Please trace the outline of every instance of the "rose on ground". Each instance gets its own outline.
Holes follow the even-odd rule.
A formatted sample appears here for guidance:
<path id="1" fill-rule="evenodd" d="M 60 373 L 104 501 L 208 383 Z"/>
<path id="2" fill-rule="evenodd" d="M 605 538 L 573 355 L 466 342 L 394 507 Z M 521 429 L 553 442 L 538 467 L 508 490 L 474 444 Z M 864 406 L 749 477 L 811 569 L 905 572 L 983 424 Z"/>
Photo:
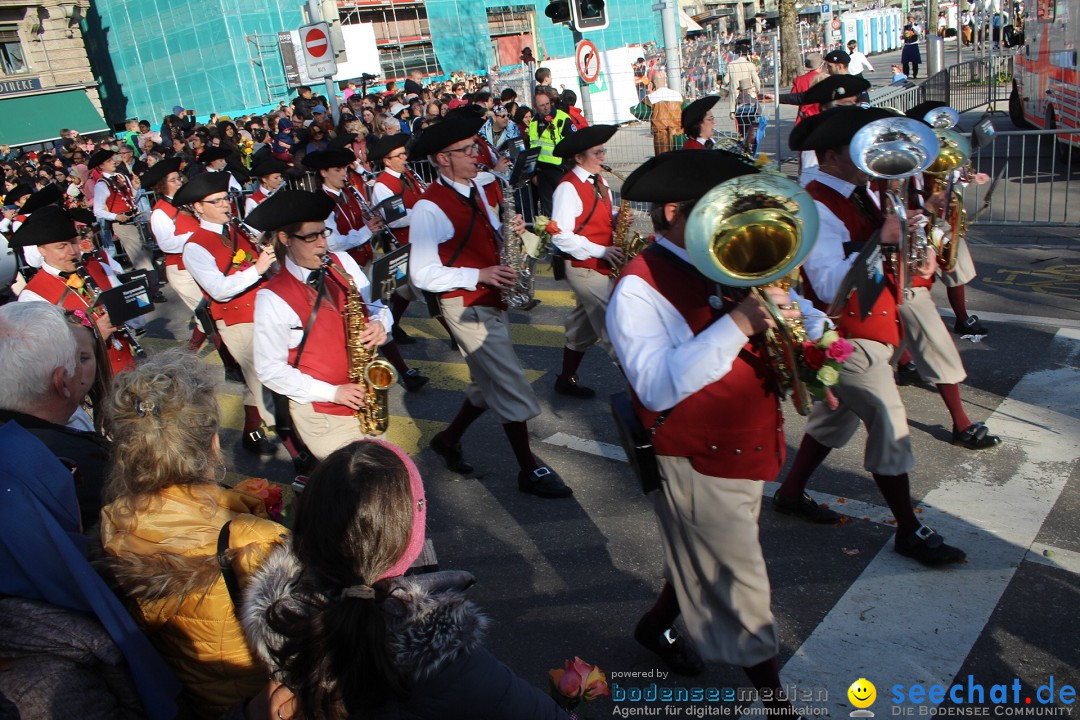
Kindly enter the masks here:
<path id="1" fill-rule="evenodd" d="M 826 357 L 839 363 L 844 363 L 851 355 L 854 349 L 853 345 L 844 339 L 840 338 L 831 344 L 826 351 Z"/>
<path id="2" fill-rule="evenodd" d="M 605 674 L 599 667 L 589 664 L 576 655 L 573 661 L 566 660 L 562 669 L 548 670 L 551 681 L 551 695 L 562 708 L 571 709 L 583 701 L 588 702 L 600 697 L 611 697 Z"/>

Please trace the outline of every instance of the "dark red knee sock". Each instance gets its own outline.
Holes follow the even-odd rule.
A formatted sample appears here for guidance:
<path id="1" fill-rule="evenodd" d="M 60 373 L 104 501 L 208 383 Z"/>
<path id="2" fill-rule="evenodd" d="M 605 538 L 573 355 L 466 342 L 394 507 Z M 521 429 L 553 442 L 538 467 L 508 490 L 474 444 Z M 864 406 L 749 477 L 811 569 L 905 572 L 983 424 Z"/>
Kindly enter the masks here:
<path id="1" fill-rule="evenodd" d="M 531 451 L 528 430 L 526 422 L 512 422 L 502 425 L 521 470 L 529 471 L 536 470 L 539 466 Z"/>
<path id="2" fill-rule="evenodd" d="M 222 340 L 220 334 L 215 333 L 212 337 L 212 341 L 225 367 L 232 370 L 240 370 L 239 365 Z"/>
<path id="3" fill-rule="evenodd" d="M 485 412 L 485 409 L 476 406 L 472 404 L 466 399 L 458 413 L 447 428 L 440 433 L 445 443 L 452 445 L 460 441 L 462 436 L 469 426 Z"/>
<path id="4" fill-rule="evenodd" d="M 973 424 L 970 419 L 966 414 L 960 394 L 959 385 L 955 384 L 937 384 L 937 389 L 951 416 L 953 425 L 953 430 L 958 432 L 965 430 Z"/>
<path id="5" fill-rule="evenodd" d="M 193 330 L 191 338 L 188 345 L 188 352 L 196 353 L 201 347 L 205 341 L 207 336 L 200 327 L 196 326 Z"/>
<path id="6" fill-rule="evenodd" d="M 409 368 L 404 359 L 396 342 L 391 340 L 391 341 L 380 347 L 380 352 L 395 369 L 400 377 L 408 373 Z"/>
<path id="7" fill-rule="evenodd" d="M 777 492 L 784 497 L 793 500 L 800 498 L 812 474 L 832 450 L 808 435 L 804 435 L 792 466 Z"/>
<path id="8" fill-rule="evenodd" d="M 436 318 L 441 325 L 447 333 L 449 338 L 456 341 L 452 332 L 451 331 L 449 326 L 444 317 L 440 316 Z"/>
<path id="9" fill-rule="evenodd" d="M 285 432 L 279 432 L 278 434 L 283 446 L 284 446 L 292 459 L 294 459 L 298 456 L 301 449 L 305 449 L 300 441 L 294 437 L 291 431 L 287 431 Z"/>
<path id="10" fill-rule="evenodd" d="M 564 347 L 563 360 L 561 378 L 568 381 L 574 378 L 585 354 L 584 352 L 572 350 Z"/>
<path id="11" fill-rule="evenodd" d="M 921 524 L 916 517 L 910 495 L 910 484 L 908 475 L 905 473 L 900 475 L 892 476 L 873 474 L 874 480 L 897 522 L 898 530 L 907 533 L 915 532 Z"/>
<path id="12" fill-rule="evenodd" d="M 650 625 L 662 631 L 671 627 L 681 612 L 677 597 L 670 582 L 666 581 L 654 605 L 645 613 L 645 617 Z"/>
<path id="13" fill-rule="evenodd" d="M 410 301 L 395 294 L 391 301 L 391 312 L 395 326 L 403 315 L 405 311 L 410 303 Z"/>
<path id="14" fill-rule="evenodd" d="M 245 417 L 243 430 L 245 434 L 259 429 L 262 424 L 262 419 L 257 407 L 248 405 L 244 405 L 244 409 Z"/>
<path id="15" fill-rule="evenodd" d="M 901 355 L 898 361 L 898 365 L 901 367 L 905 366 L 912 361 L 912 356 L 908 350 L 904 350 Z"/>
<path id="16" fill-rule="evenodd" d="M 968 319 L 968 315 L 966 305 L 966 294 L 964 285 L 947 287 L 947 297 L 951 307 L 956 317 L 957 323 L 961 323 Z"/>

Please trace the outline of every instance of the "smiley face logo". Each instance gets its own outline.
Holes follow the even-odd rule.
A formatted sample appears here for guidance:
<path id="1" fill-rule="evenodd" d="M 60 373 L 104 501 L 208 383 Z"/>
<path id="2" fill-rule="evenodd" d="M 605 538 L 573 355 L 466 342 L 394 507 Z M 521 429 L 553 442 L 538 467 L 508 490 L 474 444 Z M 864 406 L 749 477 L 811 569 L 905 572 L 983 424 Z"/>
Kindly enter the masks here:
<path id="1" fill-rule="evenodd" d="M 876 698 L 876 688 L 871 682 L 864 678 L 860 678 L 849 687 L 847 694 L 849 701 L 857 708 L 864 709 L 873 704 Z"/>

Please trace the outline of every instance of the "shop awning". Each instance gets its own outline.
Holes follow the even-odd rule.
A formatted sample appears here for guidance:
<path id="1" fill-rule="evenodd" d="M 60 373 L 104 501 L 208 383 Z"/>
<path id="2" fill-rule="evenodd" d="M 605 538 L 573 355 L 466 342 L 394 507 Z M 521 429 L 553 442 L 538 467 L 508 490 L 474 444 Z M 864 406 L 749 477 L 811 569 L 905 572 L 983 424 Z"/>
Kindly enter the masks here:
<path id="1" fill-rule="evenodd" d="M 0 143 L 17 146 L 49 142 L 58 139 L 61 127 L 73 129 L 84 135 L 109 130 L 108 125 L 90 100 L 82 87 L 74 89 L 4 98 L 0 97 Z"/>
<path id="2" fill-rule="evenodd" d="M 703 30 L 701 26 L 696 22 L 684 11 L 680 8 L 679 12 L 680 22 L 686 31 L 687 32 L 699 32 Z"/>

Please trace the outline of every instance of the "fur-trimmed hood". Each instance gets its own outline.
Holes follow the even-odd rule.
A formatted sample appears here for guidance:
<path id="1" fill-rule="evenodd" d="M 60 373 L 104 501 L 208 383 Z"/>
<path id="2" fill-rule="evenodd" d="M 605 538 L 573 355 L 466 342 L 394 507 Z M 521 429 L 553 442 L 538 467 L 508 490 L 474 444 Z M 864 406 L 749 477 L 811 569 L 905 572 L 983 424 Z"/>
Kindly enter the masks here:
<path id="1" fill-rule="evenodd" d="M 417 682 L 430 678 L 463 653 L 467 655 L 480 647 L 489 621 L 465 595 L 465 591 L 476 581 L 468 572 L 446 571 L 406 577 L 389 578 L 376 584 L 385 618 L 389 648 L 396 667 Z M 299 562 L 291 551 L 291 544 L 287 543 L 275 549 L 260 567 L 245 591 L 241 619 L 252 652 L 276 673 L 277 667 L 269 650 L 281 647 L 283 638 L 267 626 L 267 613 L 274 603 L 283 602 L 292 611 L 302 611 L 302 600 L 294 593 L 301 571 Z"/>

